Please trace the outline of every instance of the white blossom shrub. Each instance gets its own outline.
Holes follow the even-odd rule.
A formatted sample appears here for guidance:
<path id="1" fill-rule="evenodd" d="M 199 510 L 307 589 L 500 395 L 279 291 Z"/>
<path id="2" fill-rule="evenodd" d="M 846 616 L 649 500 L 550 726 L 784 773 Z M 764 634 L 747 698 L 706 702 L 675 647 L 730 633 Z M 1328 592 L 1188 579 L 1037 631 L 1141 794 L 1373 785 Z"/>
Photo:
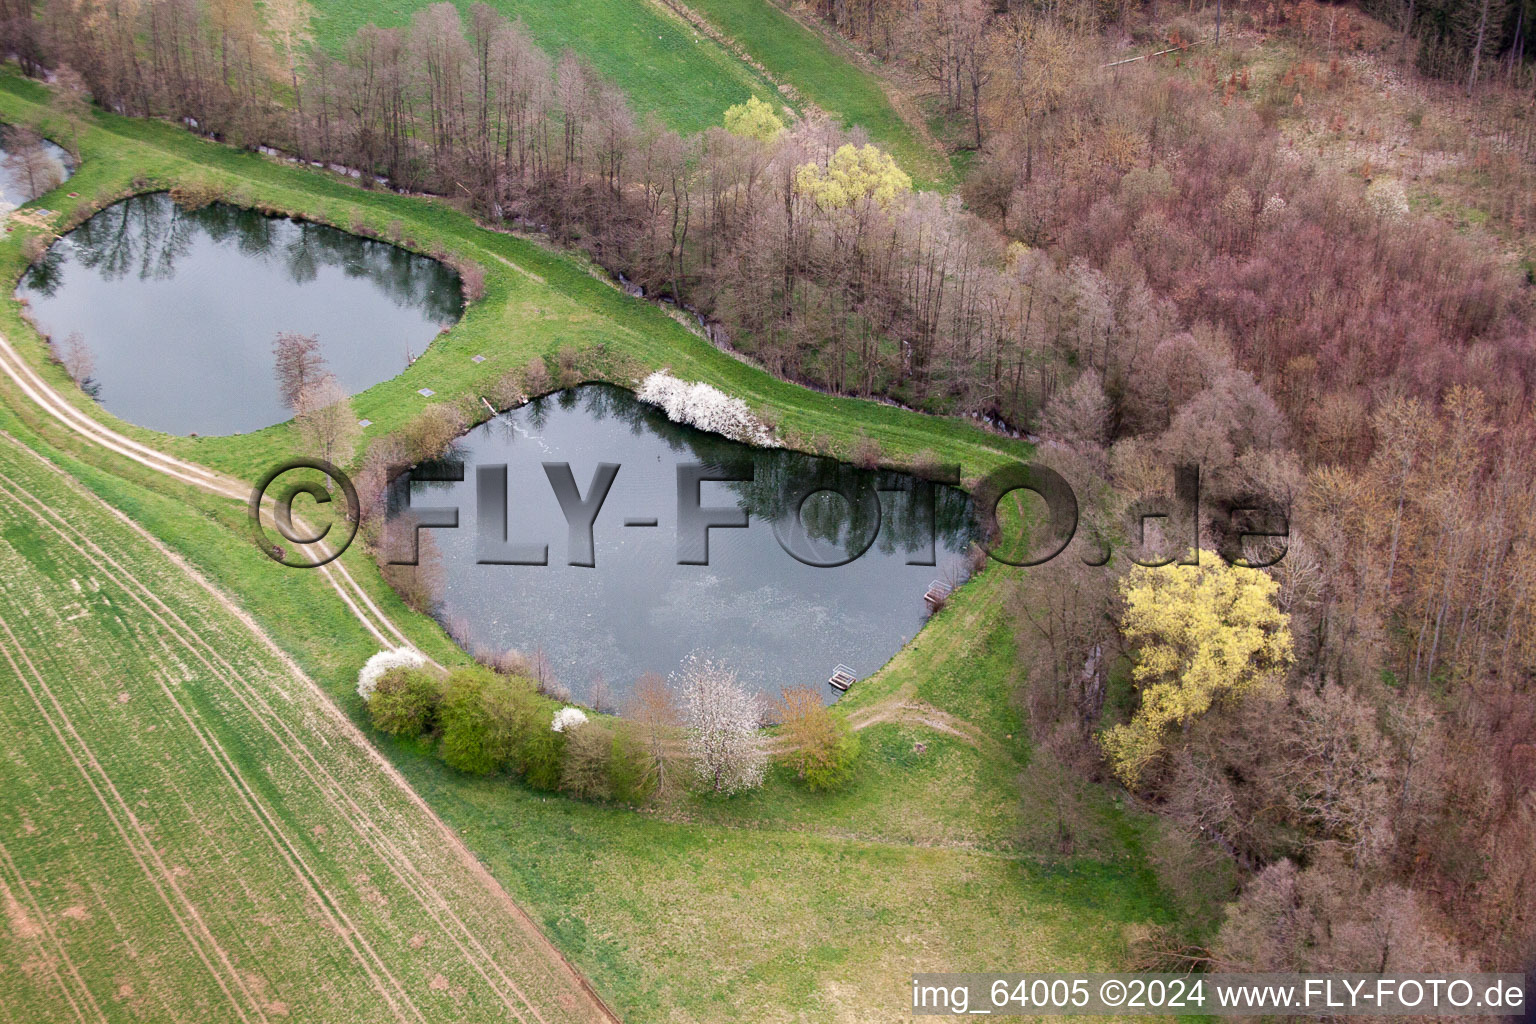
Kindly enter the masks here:
<path id="1" fill-rule="evenodd" d="M 357 692 L 365 701 L 370 699 L 379 681 L 386 672 L 396 668 L 421 668 L 426 666 L 426 658 L 416 650 L 409 648 L 384 649 L 369 658 L 360 671 L 358 677 Z"/>
<path id="2" fill-rule="evenodd" d="M 698 779 L 720 793 L 729 794 L 762 786 L 768 756 L 760 741 L 759 727 L 761 710 L 758 698 L 743 688 L 729 669 L 697 655 L 690 655 L 672 678 L 674 688 L 682 693 L 688 731 L 687 750 Z"/>
<path id="3" fill-rule="evenodd" d="M 1287 207 L 1285 199 L 1277 194 L 1271 194 L 1265 201 L 1259 217 L 1267 226 L 1273 226 L 1279 221 Z"/>
<path id="4" fill-rule="evenodd" d="M 1411 210 L 1403 185 L 1397 179 L 1387 178 L 1377 178 L 1366 188 L 1366 199 L 1371 208 L 1382 218 L 1388 220 L 1396 220 L 1407 216 Z"/>
<path id="5" fill-rule="evenodd" d="M 586 723 L 588 719 L 584 712 L 576 707 L 566 707 L 561 709 L 554 715 L 551 727 L 552 731 L 562 733 Z"/>
<path id="6" fill-rule="evenodd" d="M 754 415 L 744 401 L 734 398 L 703 382 L 686 382 L 663 371 L 657 371 L 645 379 L 636 395 L 643 401 L 660 407 L 671 421 L 688 425 L 760 447 L 779 447 L 780 443 L 772 435 L 771 429 Z"/>

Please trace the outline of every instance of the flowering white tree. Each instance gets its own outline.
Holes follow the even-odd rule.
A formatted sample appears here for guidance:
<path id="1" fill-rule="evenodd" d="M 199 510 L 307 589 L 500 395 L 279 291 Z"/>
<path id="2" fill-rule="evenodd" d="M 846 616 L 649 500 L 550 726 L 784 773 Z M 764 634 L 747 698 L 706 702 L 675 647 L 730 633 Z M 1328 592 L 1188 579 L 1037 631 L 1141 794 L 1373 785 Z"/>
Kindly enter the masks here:
<path id="1" fill-rule="evenodd" d="M 687 748 L 697 776 L 717 792 L 728 794 L 761 786 L 768 758 L 759 737 L 760 704 L 757 697 L 744 689 L 729 669 L 697 655 L 690 655 L 672 678 L 674 687 L 682 693 L 688 730 Z"/>
<path id="2" fill-rule="evenodd" d="M 759 447 L 780 447 L 779 443 L 772 435 L 770 428 L 754 415 L 744 401 L 734 398 L 703 382 L 686 382 L 663 371 L 657 371 L 645 379 L 637 393 L 641 400 L 660 407 L 672 422 L 683 423 Z"/>
<path id="3" fill-rule="evenodd" d="M 566 707 L 561 709 L 554 715 L 551 727 L 554 732 L 565 732 L 586 723 L 589 719 L 581 709 L 574 707 Z"/>
<path id="4" fill-rule="evenodd" d="M 365 701 L 370 699 L 379 681 L 385 673 L 396 668 L 423 668 L 426 664 L 426 659 L 421 653 L 411 648 L 383 649 L 368 659 L 359 673 L 357 691 Z"/>

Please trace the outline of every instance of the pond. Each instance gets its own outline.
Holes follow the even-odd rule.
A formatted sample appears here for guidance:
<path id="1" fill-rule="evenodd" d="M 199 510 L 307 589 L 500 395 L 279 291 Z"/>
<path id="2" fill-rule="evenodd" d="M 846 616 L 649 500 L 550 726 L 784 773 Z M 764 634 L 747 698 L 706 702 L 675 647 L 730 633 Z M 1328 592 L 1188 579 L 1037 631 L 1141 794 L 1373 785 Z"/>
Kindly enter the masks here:
<path id="1" fill-rule="evenodd" d="M 6 128 L 0 135 L 0 166 L 0 211 L 9 211 L 55 188 L 70 177 L 74 170 L 67 151 L 50 141 L 33 136 L 17 145 L 12 129 Z"/>
<path id="2" fill-rule="evenodd" d="M 463 464 L 460 482 L 409 483 L 412 516 L 427 508 L 457 508 L 457 529 L 422 529 L 427 566 L 437 551 L 443 577 L 439 617 L 474 648 L 544 653 L 556 679 L 581 701 L 620 705 L 642 672 L 670 673 L 693 651 L 731 667 L 745 684 L 772 699 L 791 685 L 811 685 L 829 701 L 838 695 L 826 681 L 840 662 L 862 679 L 878 669 L 918 631 L 927 616 L 924 594 L 933 579 L 956 583 L 964 576 L 972 526 L 969 499 L 959 489 L 781 450 L 758 449 L 677 424 L 622 389 L 588 384 L 495 417 L 465 435 L 448 458 Z M 571 533 L 546 467 L 565 463 L 582 500 L 589 499 L 600 462 L 619 467 L 592 527 L 591 567 L 571 565 Z M 747 527 L 709 529 L 706 556 L 697 524 L 679 529 L 680 505 L 688 497 L 678 469 L 691 464 L 728 468 L 752 481 L 697 483 L 698 505 L 717 517 L 726 509 L 747 511 Z M 476 554 L 482 516 L 492 540 L 547 549 L 547 564 L 481 564 Z M 485 495 L 500 493 L 499 478 L 482 490 L 481 470 L 505 465 L 505 528 L 497 508 L 480 509 Z M 392 522 L 406 523 L 397 493 Z M 781 546 L 780 535 L 806 560 L 798 560 Z M 792 530 L 798 506 L 805 534 Z M 682 557 L 709 564 L 678 564 Z"/>
<path id="3" fill-rule="evenodd" d="M 93 360 L 99 401 L 112 413 L 134 424 L 173 434 L 226 435 L 262 428 L 289 419 L 274 377 L 273 342 L 280 331 L 317 336 L 328 368 L 348 393 L 356 393 L 400 373 L 462 310 L 459 277 L 450 267 L 397 247 L 321 225 L 274 217 L 220 203 L 186 211 L 159 193 L 130 198 L 105 209 L 56 242 L 23 277 L 17 295 L 29 301 L 34 320 L 57 344 L 78 331 Z"/>

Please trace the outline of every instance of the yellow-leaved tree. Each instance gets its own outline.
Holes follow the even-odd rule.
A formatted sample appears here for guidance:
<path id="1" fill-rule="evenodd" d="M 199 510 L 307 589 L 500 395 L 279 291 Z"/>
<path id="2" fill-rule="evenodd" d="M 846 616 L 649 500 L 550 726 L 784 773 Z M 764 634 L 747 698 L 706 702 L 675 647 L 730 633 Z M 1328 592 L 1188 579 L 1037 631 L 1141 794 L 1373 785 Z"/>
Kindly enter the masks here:
<path id="1" fill-rule="evenodd" d="M 1119 629 L 1138 652 L 1133 677 L 1140 692 L 1140 705 L 1128 723 L 1116 725 L 1101 736 L 1101 743 L 1116 775 L 1128 785 L 1135 785 L 1153 758 L 1162 750 L 1167 730 L 1204 714 L 1221 698 L 1239 698 L 1274 684 L 1294 657 L 1288 617 L 1276 606 L 1277 582 L 1261 570 L 1234 567 L 1210 551 L 1200 551 L 1198 566 L 1134 567 L 1119 584 L 1126 605 Z"/>
<path id="2" fill-rule="evenodd" d="M 861 148 L 847 143 L 836 151 L 825 166 L 816 162 L 805 164 L 796 169 L 796 188 L 824 209 L 845 208 L 868 197 L 883 206 L 887 206 L 898 196 L 912 190 L 911 178 L 899 168 L 891 155 L 868 143 Z"/>
<path id="3" fill-rule="evenodd" d="M 724 127 L 733 134 L 769 143 L 785 129 L 784 123 L 769 103 L 753 96 L 744 104 L 733 105 L 724 112 Z"/>

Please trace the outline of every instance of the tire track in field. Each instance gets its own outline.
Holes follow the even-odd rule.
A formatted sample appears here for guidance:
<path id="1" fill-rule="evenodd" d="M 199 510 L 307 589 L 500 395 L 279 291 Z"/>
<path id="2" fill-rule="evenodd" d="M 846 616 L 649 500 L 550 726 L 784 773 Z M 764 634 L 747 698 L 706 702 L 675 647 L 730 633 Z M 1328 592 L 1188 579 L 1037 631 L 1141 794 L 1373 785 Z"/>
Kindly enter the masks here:
<path id="1" fill-rule="evenodd" d="M 43 935 L 37 938 L 37 945 L 46 952 L 46 945 L 50 943 L 57 954 L 58 963 L 48 956 L 49 970 L 79 1020 L 84 1024 L 89 1019 L 69 985 L 60 973 L 58 967 L 61 962 L 74 982 L 84 1003 L 88 1004 L 95 1018 L 105 1022 L 106 1016 L 81 977 L 63 942 L 59 939 L 52 924 L 43 913 L 34 894 L 29 889 L 24 878 L 4 844 L 0 841 L 0 900 L 22 907 L 21 901 L 17 900 L 7 880 L 7 876 L 14 877 L 16 888 L 25 898 L 36 918 Z"/>
<path id="2" fill-rule="evenodd" d="M 459 949 L 466 963 L 476 971 L 518 1021 L 527 1021 L 518 1005 L 519 1001 L 540 1024 L 547 1024 L 537 1008 L 500 967 L 427 878 L 347 794 L 344 788 L 254 689 L 243 682 L 243 675 L 219 655 L 216 648 L 190 627 L 133 574 L 11 479 L 0 473 L 0 494 L 8 495 L 73 548 L 136 603 L 217 679 L 247 710 L 309 780 L 331 808 L 393 873 L 398 881 Z M 479 953 L 472 953 L 438 914 L 447 915 Z M 510 998 L 487 972 L 487 963 L 513 993 Z M 94 556 L 82 548 L 59 524 L 97 552 Z M 161 607 L 174 625 L 148 605 L 145 597 Z M 275 720 L 287 735 L 287 740 L 271 727 Z M 404 993 L 397 979 L 382 968 L 393 984 Z M 417 1020 L 426 1023 L 412 1004 Z M 248 695 L 262 708 L 253 707 Z"/>
<path id="3" fill-rule="evenodd" d="M 263 802 L 216 738 L 190 714 L 168 685 L 163 675 L 156 675 L 157 684 L 271 843 L 308 894 L 319 907 L 325 920 L 342 940 L 397 1019 L 403 1022 L 410 1016 L 422 1024 L 427 1024 L 424 1017 L 402 985 L 341 906 L 336 896 L 327 888 L 317 872 L 308 864 L 292 839 L 284 830 L 280 821 Z M 165 649 L 163 638 L 156 637 L 161 647 Z M 385 981 L 396 990 L 392 995 Z"/>
<path id="4" fill-rule="evenodd" d="M 249 500 L 250 489 L 243 482 L 190 462 L 175 458 L 134 440 L 100 423 L 71 404 L 36 373 L 4 337 L 0 335 L 0 366 L 28 398 L 67 428 L 93 443 L 152 470 L 207 492 L 244 503 Z M 415 647 L 410 641 L 379 608 L 338 560 L 321 566 L 322 573 L 355 618 L 383 645 Z"/>
<path id="5" fill-rule="evenodd" d="M 418 1021 L 425 1024 L 425 1019 L 399 980 L 389 969 L 362 932 L 341 907 L 338 899 L 324 884 L 317 872 L 308 864 L 290 836 L 283 832 L 280 822 L 262 802 L 215 737 L 196 722 L 166 684 L 164 678 L 157 676 L 157 683 L 212 759 L 304 887 L 320 906 L 326 919 L 341 937 L 357 962 L 364 970 L 397 1019 L 407 1020 L 405 1009 Z M 393 987 L 399 999 L 386 988 L 385 980 Z"/>
<path id="6" fill-rule="evenodd" d="M 41 507 L 47 518 L 30 508 L 34 515 L 116 582 L 139 605 L 225 685 L 311 781 L 326 800 L 390 869 L 402 887 L 413 896 L 514 1016 L 524 1021 L 519 1002 L 542 1024 L 546 1019 L 457 913 L 435 883 L 423 875 L 412 860 L 360 806 L 260 694 L 207 640 L 194 630 L 126 568 L 15 482 L 0 474 L 0 479 Z M 132 520 L 85 489 L 56 466 L 7 435 L 0 435 L 34 458 L 91 501 L 98 503 L 158 550 L 244 624 L 283 663 L 298 682 L 310 691 L 319 710 L 338 725 L 344 736 L 393 782 L 438 831 L 473 877 L 518 926 L 523 935 L 551 960 L 555 975 L 586 997 L 593 1020 L 619 1021 L 588 982 L 550 942 L 462 842 L 325 694 L 245 613 L 176 554 Z M 98 553 L 93 557 L 63 531 L 63 526 Z M 109 564 L 132 583 L 131 587 L 107 568 Z M 164 617 L 148 605 L 145 597 L 164 610 Z M 272 727 L 274 721 L 287 736 L 287 741 Z"/>
<path id="7" fill-rule="evenodd" d="M 120 510 L 110 506 L 59 467 L 1 430 L 0 437 L 41 465 L 82 498 L 102 508 L 157 551 L 249 631 L 312 698 L 313 704 L 375 769 L 379 770 L 438 833 L 439 837 L 472 877 L 515 923 L 528 940 L 547 955 L 575 988 L 590 1002 L 595 1018 L 616 1024 L 620 1021 L 585 977 L 559 951 L 463 841 L 380 752 L 333 701 L 263 629 L 244 609 L 203 577 L 184 558 Z M 430 881 L 422 880 L 451 913 L 451 906 Z M 146 594 L 164 607 L 159 598 L 139 584 Z M 498 962 L 491 958 L 498 973 L 505 977 Z M 288 729 L 286 721 L 274 715 L 278 722 Z M 479 948 L 479 941 L 465 929 Z"/>
<path id="8" fill-rule="evenodd" d="M 145 833 L 140 822 L 77 730 L 5 619 L 0 616 L 0 631 L 10 640 L 10 647 L 0 641 L 0 651 L 45 721 L 91 789 L 119 835 L 169 911 L 182 934 L 207 969 L 242 1022 L 252 1020 L 213 961 L 217 959 L 254 1012 L 257 1020 L 267 1024 L 267 1017 L 192 902 L 187 897 Z M 11 652 L 12 646 L 36 682 L 35 688 Z M 136 844 L 123 820 L 127 820 L 144 848 Z M 51 715 L 39 692 L 55 708 Z M 174 901 L 166 890 L 176 895 Z"/>

